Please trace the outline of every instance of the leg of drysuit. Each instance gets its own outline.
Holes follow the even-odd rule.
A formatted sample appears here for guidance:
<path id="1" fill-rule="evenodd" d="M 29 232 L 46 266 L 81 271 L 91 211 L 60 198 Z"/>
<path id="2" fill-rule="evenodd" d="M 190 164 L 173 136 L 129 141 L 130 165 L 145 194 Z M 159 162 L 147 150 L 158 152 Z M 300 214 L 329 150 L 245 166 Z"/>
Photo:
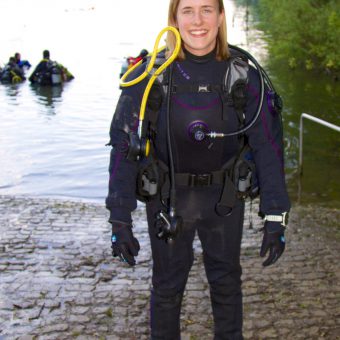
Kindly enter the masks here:
<path id="1" fill-rule="evenodd" d="M 216 216 L 200 222 L 198 226 L 198 234 L 202 244 L 205 269 L 210 287 L 210 291 L 215 327 L 215 340 L 238 340 L 243 339 L 242 334 L 242 303 L 241 280 L 240 249 L 242 234 L 244 214 L 244 206 L 243 202 L 238 202 L 231 215 L 226 217 L 220 217 Z"/>
<path id="2" fill-rule="evenodd" d="M 186 237 L 182 234 L 178 235 L 173 244 L 167 244 L 162 240 L 157 239 L 154 234 L 154 230 L 151 230 L 150 235 L 152 248 L 153 268 L 152 278 L 153 288 L 151 294 L 151 335 L 153 340 L 159 339 L 166 340 L 175 340 L 180 339 L 180 314 L 182 298 L 188 276 L 193 260 L 192 241 L 193 237 Z"/>
<path id="3" fill-rule="evenodd" d="M 189 272 L 193 262 L 193 250 L 192 245 L 195 233 L 194 227 L 190 224 L 184 224 L 181 232 L 177 236 L 172 244 L 168 244 L 163 240 L 159 240 L 156 236 L 156 230 L 154 227 L 154 215 L 159 209 L 149 204 L 147 207 L 148 220 L 153 262 L 152 282 L 153 286 L 150 305 L 151 315 L 151 340 L 180 340 L 180 314 L 182 298 Z"/>

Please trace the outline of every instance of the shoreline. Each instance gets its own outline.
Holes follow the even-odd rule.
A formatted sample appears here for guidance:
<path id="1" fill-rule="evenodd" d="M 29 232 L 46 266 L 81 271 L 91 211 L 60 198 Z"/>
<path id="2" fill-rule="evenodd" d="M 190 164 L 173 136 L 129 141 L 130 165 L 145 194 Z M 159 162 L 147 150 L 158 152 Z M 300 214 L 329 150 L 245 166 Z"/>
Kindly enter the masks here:
<path id="1" fill-rule="evenodd" d="M 108 212 L 103 204 L 35 197 L 9 196 L 1 195 L 0 203 L 0 338 L 28 340 L 39 339 L 149 339 L 149 298 L 152 264 L 144 208 L 139 206 L 134 213 L 134 232 L 142 247 L 134 269 L 112 259 L 110 248 L 110 227 L 107 221 Z M 340 214 L 339 210 L 310 207 L 293 207 L 286 236 L 287 244 L 286 251 L 276 265 L 266 268 L 261 265 L 263 260 L 258 255 L 262 234 L 249 227 L 249 208 L 247 204 L 241 257 L 244 303 L 244 339 L 338 339 L 340 324 L 339 290 L 340 234 L 339 226 Z M 185 340 L 202 338 L 211 340 L 213 326 L 208 287 L 202 261 L 202 253 L 197 238 L 194 244 L 195 261 L 190 274 L 183 302 L 181 321 L 182 335 Z M 256 204 L 252 211 L 255 228 L 261 227 L 262 222 L 256 214 Z"/>

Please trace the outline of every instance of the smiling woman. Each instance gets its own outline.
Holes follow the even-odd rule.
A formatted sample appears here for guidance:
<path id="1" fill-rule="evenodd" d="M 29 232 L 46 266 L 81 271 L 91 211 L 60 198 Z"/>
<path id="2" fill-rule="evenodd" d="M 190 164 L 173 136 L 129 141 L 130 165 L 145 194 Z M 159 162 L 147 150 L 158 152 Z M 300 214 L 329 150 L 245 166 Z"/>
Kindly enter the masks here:
<path id="1" fill-rule="evenodd" d="M 138 199 L 146 203 L 146 207 L 153 262 L 151 306 L 151 339 L 180 339 L 180 311 L 184 290 L 193 261 L 193 241 L 197 231 L 203 250 L 205 268 L 209 284 L 214 320 L 215 339 L 242 339 L 242 304 L 240 250 L 244 215 L 244 198 L 252 192 L 256 181 L 254 168 L 256 164 L 261 197 L 260 213 L 264 216 L 264 232 L 260 256 L 267 256 L 262 265 L 267 266 L 276 262 L 285 250 L 284 232 L 290 205 L 285 185 L 283 166 L 282 124 L 279 106 L 263 99 L 264 95 L 268 97 L 276 95 L 268 76 L 265 87 L 263 79 L 266 75 L 258 65 L 255 69 L 248 64 L 248 58 L 255 61 L 248 53 L 236 48 L 228 48 L 225 23 L 225 12 L 222 0 L 170 0 L 168 24 L 177 28 L 181 38 L 180 55 L 170 66 L 150 91 L 143 128 L 138 127 L 138 115 L 149 86 L 144 80 L 122 90 L 110 127 L 110 143 L 109 190 L 106 201 L 112 227 L 112 255 L 131 266 L 135 265 L 140 246 L 132 231 L 132 211 L 136 208 Z M 138 79 L 149 68 L 147 59 L 129 73 L 127 81 Z M 175 46 L 172 30 L 168 35 L 166 44 L 169 61 Z M 146 138 L 150 143 L 150 156 L 140 152 Z M 167 57 L 160 52 L 157 59 L 161 60 Z"/>
<path id="2" fill-rule="evenodd" d="M 223 9 L 215 0 L 201 1 L 184 0 L 179 3 L 177 11 L 176 22 L 173 23 L 178 27 L 184 43 L 186 50 L 193 54 L 200 56 L 207 54 L 215 48 L 216 42 L 216 37 L 222 24 L 225 24 L 225 14 Z"/>
<path id="3" fill-rule="evenodd" d="M 218 59 L 225 59 L 228 55 L 226 24 L 226 19 L 223 1 L 221 0 L 217 2 L 213 0 L 208 2 L 200 1 L 187 1 L 175 1 L 168 14 L 168 22 L 170 26 L 178 27 L 184 42 L 184 46 L 190 53 L 190 49 L 194 54 L 203 55 L 209 52 L 217 45 L 217 55 Z M 175 41 L 173 35 L 167 36 L 167 44 L 170 52 L 175 48 Z M 183 50 L 179 55 L 180 59 L 184 59 Z"/>

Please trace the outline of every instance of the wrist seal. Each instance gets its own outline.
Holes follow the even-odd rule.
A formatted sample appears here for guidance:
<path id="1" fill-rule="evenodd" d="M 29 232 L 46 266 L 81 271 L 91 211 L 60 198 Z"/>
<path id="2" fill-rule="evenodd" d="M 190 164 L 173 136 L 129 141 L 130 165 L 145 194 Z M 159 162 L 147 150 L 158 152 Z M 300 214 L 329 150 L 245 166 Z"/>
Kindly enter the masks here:
<path id="1" fill-rule="evenodd" d="M 275 222 L 280 222 L 282 226 L 286 227 L 288 223 L 288 212 L 284 212 L 280 215 L 265 215 L 264 220 L 264 221 Z"/>

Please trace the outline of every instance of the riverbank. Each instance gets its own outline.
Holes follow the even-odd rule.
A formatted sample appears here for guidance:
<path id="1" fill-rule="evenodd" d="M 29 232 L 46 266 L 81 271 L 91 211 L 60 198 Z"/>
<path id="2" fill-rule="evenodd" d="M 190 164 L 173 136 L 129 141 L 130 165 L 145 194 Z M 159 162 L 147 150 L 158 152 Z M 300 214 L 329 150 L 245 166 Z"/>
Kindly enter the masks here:
<path id="1" fill-rule="evenodd" d="M 149 308 L 148 300 L 151 283 L 151 257 L 144 212 L 141 207 L 134 212 L 135 233 L 141 244 L 141 250 L 136 267 L 130 268 L 112 259 L 109 245 L 110 227 L 107 222 L 108 214 L 103 205 L 59 200 L 8 196 L 0 196 L 0 339 L 19 339 L 23 340 L 44 339 L 148 339 Z M 339 226 L 340 212 L 335 209 L 316 209 L 312 206 L 294 208 L 291 214 L 286 251 L 275 267 L 263 268 L 258 253 L 262 234 L 249 227 L 249 208 L 247 212 L 242 249 L 244 304 L 244 334 L 246 339 L 339 339 L 340 330 L 339 279 L 340 248 L 339 244 L 340 232 Z M 200 247 L 195 241 L 195 261 L 188 283 L 183 303 L 182 324 L 183 339 L 212 339 L 212 322 L 208 286 L 205 278 Z M 254 225 L 258 228 L 262 225 L 253 208 Z"/>

